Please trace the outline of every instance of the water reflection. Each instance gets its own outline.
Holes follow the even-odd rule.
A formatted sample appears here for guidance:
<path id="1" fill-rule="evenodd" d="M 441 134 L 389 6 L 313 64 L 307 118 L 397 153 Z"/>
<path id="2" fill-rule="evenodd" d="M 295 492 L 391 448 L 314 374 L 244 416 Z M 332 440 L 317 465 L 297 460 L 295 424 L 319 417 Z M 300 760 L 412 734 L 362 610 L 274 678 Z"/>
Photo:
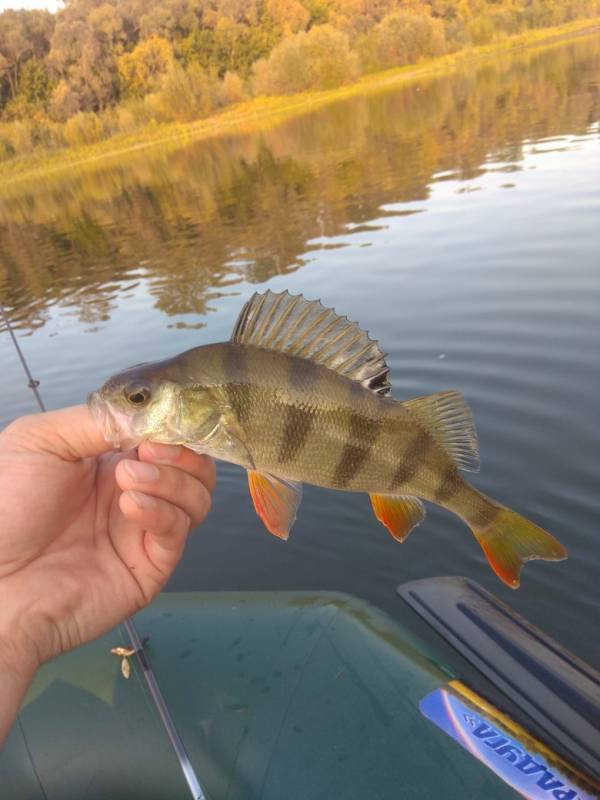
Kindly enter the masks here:
<path id="1" fill-rule="evenodd" d="M 0 293 L 18 327 L 31 330 L 45 324 L 50 306 L 58 305 L 93 331 L 99 328 L 142 281 L 157 309 L 172 317 L 192 315 L 167 323 L 177 328 L 200 327 L 212 301 L 228 293 L 238 282 L 262 283 L 276 275 L 285 275 L 307 264 L 317 249 L 345 246 L 332 238 L 386 230 L 385 217 L 420 213 L 436 182 L 469 181 L 494 172 L 515 176 L 501 186 L 513 189 L 525 155 L 559 153 L 568 148 L 560 136 L 584 131 L 600 114 L 600 98 L 597 81 L 600 53 L 594 39 L 494 60 L 476 70 L 418 81 L 403 89 L 345 101 L 254 135 L 223 138 L 168 151 L 158 148 L 109 164 L 88 165 L 77 174 L 55 176 L 28 186 L 1 187 L 0 196 Z M 470 184 L 456 189 L 460 194 L 481 191 L 481 186 Z"/>
<path id="2" fill-rule="evenodd" d="M 349 101 L 256 132 L 177 148 L 153 150 L 34 184 L 0 186 L 0 294 L 18 324 L 26 355 L 49 408 L 80 402 L 112 373 L 132 363 L 162 358 L 196 345 L 228 338 L 243 301 L 261 284 L 323 300 L 371 331 L 388 353 L 394 395 L 400 399 L 452 388 L 463 391 L 473 409 L 481 442 L 482 472 L 472 478 L 478 488 L 547 528 L 570 550 L 568 562 L 528 564 L 519 593 L 512 593 L 496 581 L 475 541 L 458 519 L 430 506 L 426 522 L 400 548 L 374 520 L 367 497 L 307 486 L 293 536 L 285 544 L 267 535 L 252 508 L 243 471 L 221 463 L 212 512 L 170 581 L 174 590 L 336 589 L 351 592 L 398 614 L 397 583 L 426 576 L 460 574 L 475 579 L 594 665 L 600 665 L 600 587 L 598 461 L 600 451 L 598 343 L 600 332 L 600 244 L 598 176 L 600 168 L 600 44 L 589 37 L 538 52 L 528 51 L 455 74 Z M 0 424 L 35 407 L 9 338 L 0 334 L 3 385 Z"/>

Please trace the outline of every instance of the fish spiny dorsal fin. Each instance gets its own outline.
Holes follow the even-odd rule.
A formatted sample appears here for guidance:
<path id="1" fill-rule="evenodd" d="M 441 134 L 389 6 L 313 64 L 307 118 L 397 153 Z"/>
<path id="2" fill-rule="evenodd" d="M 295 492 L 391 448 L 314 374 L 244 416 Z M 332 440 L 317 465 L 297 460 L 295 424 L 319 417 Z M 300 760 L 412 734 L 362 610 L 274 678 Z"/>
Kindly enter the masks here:
<path id="1" fill-rule="evenodd" d="M 390 396 L 391 389 L 388 378 L 389 372 L 385 358 L 376 341 L 372 340 L 357 324 L 324 307 L 320 301 L 307 301 L 302 295 L 292 296 L 288 292 L 274 293 L 269 290 L 261 294 L 255 293 L 242 309 L 231 338 L 232 343 L 249 345 L 284 352 L 319 364 L 360 383 L 381 396 Z"/>
<path id="2" fill-rule="evenodd" d="M 411 411 L 453 459 L 458 467 L 466 471 L 479 472 L 479 445 L 474 423 L 469 407 L 463 395 L 457 391 L 451 390 L 402 402 L 403 406 Z"/>

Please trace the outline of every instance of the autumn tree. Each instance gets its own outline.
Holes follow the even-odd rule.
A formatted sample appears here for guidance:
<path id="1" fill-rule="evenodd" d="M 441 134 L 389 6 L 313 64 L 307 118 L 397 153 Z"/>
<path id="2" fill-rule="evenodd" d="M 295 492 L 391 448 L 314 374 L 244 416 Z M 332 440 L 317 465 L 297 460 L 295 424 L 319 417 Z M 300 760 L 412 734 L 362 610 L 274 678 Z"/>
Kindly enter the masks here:
<path id="1" fill-rule="evenodd" d="M 336 0 L 329 14 L 329 20 L 331 24 L 347 33 L 352 39 L 357 35 L 368 31 L 388 14 L 408 4 L 400 0 Z"/>
<path id="2" fill-rule="evenodd" d="M 81 99 L 78 94 L 68 82 L 64 79 L 59 81 L 54 89 L 50 98 L 49 107 L 50 117 L 57 121 L 63 122 L 78 112 L 81 104 Z"/>
<path id="3" fill-rule="evenodd" d="M 284 94 L 315 89 L 328 89 L 351 81 L 358 76 L 359 69 L 357 56 L 351 49 L 347 35 L 327 25 L 322 25 L 286 38 L 274 49 L 269 58 L 258 62 L 254 70 L 254 88 L 257 93 L 274 94 Z"/>
<path id="4" fill-rule="evenodd" d="M 215 72 L 222 78 L 227 71 L 234 71 L 246 77 L 250 72 L 253 64 L 259 59 L 269 54 L 281 37 L 281 33 L 271 18 L 266 16 L 261 20 L 261 24 L 251 25 L 236 21 L 233 17 L 221 17 L 210 26 L 199 28 L 182 41 L 179 48 L 184 64 L 199 63 L 204 69 Z"/>
<path id="5" fill-rule="evenodd" d="M 388 15 L 370 31 L 358 39 L 357 44 L 365 70 L 383 69 L 417 62 L 421 58 L 440 55 L 445 51 L 446 43 L 443 23 L 427 14 L 408 10 L 402 10 Z"/>
<path id="6" fill-rule="evenodd" d="M 250 85 L 255 93 L 275 94 L 333 87 L 355 79 L 361 71 L 398 66 L 467 46 L 482 44 L 528 29 L 559 24 L 579 17 L 600 15 L 600 0 L 64 0 L 64 6 L 54 16 L 46 11 L 7 10 L 0 13 L 0 156 L 63 142 L 82 143 L 121 130 L 132 131 L 154 119 L 190 119 L 244 98 Z M 78 115 L 65 136 L 63 123 Z"/>
<path id="7" fill-rule="evenodd" d="M 43 61 L 34 57 L 24 62 L 20 70 L 17 94 L 6 103 L 3 112 L 4 119 L 14 119 L 25 118 L 47 108 L 53 87 L 53 82 Z"/>
<path id="8" fill-rule="evenodd" d="M 154 36 L 148 39 L 142 40 L 131 53 L 126 53 L 118 58 L 118 68 L 121 93 L 126 96 L 136 96 L 140 97 L 158 88 L 162 76 L 166 74 L 173 65 L 174 58 L 172 46 L 166 39 Z"/>
<path id="9" fill-rule="evenodd" d="M 86 10 L 84 0 L 78 4 L 72 2 L 60 14 L 51 41 L 51 48 L 48 58 L 49 65 L 59 79 L 68 85 L 72 93 L 79 98 L 80 110 L 89 111 L 100 110 L 117 99 L 118 87 L 117 57 L 122 48 L 124 35 L 122 21 L 117 7 L 108 3 L 103 3 Z"/>
<path id="10" fill-rule="evenodd" d="M 174 62 L 168 71 L 162 78 L 160 92 L 151 99 L 162 118 L 184 120 L 207 115 L 215 108 L 215 83 L 198 63 L 192 63 L 187 69 Z"/>
<path id="11" fill-rule="evenodd" d="M 327 23 L 329 21 L 330 13 L 334 6 L 334 0 L 302 0 L 302 5 L 306 8 L 309 13 L 309 22 L 307 27 L 311 27 Z"/>
<path id="12" fill-rule="evenodd" d="M 310 20 L 311 15 L 307 8 L 297 0 L 266 0 L 265 5 L 266 12 L 283 34 L 296 33 L 306 29 Z"/>
<path id="13" fill-rule="evenodd" d="M 6 82 L 9 96 L 13 99 L 17 94 L 21 67 L 32 57 L 43 59 L 47 54 L 49 47 L 49 38 L 53 29 L 54 19 L 49 12 L 40 10 L 30 11 L 8 9 L 0 14 L 0 74 Z"/>
<path id="14" fill-rule="evenodd" d="M 193 0 L 142 0 L 138 10 L 131 13 L 130 17 L 132 21 L 137 21 L 137 29 L 141 38 L 147 38 L 154 36 L 166 38 L 173 43 L 187 36 L 201 24 L 203 10 L 209 4 Z M 128 0 L 125 0 L 121 10 L 124 16 L 128 15 Z"/>

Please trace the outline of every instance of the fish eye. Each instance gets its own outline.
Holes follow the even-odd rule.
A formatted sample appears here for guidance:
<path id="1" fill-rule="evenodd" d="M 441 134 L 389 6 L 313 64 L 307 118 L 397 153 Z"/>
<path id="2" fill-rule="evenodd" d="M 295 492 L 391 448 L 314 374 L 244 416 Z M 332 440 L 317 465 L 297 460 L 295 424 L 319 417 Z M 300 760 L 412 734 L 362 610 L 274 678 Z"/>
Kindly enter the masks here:
<path id="1" fill-rule="evenodd" d="M 150 390 L 146 387 L 143 386 L 139 387 L 135 387 L 135 389 L 127 391 L 126 394 L 127 399 L 132 405 L 140 407 L 144 405 L 150 398 Z"/>

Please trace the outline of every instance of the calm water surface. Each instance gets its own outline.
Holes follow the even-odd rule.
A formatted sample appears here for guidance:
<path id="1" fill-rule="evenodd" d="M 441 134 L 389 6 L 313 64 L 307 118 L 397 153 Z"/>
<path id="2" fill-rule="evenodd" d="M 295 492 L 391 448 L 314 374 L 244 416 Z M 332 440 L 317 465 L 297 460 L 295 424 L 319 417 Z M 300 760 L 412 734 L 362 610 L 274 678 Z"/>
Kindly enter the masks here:
<path id="1" fill-rule="evenodd" d="M 243 471 L 223 463 L 212 515 L 192 541 L 169 587 L 175 590 L 324 588 L 346 590 L 398 614 L 394 588 L 399 582 L 433 575 L 464 574 L 476 579 L 600 669 L 600 367 L 600 42 L 586 38 L 548 49 L 495 60 L 474 69 L 343 102 L 265 130 L 183 147 L 151 151 L 31 185 L 0 188 L 0 292 L 49 408 L 80 402 L 114 370 L 228 337 L 240 307 L 255 289 L 269 288 L 318 297 L 370 330 L 388 353 L 395 396 L 402 399 L 450 388 L 462 390 L 474 411 L 481 442 L 482 471 L 473 478 L 477 487 L 554 532 L 570 551 L 570 560 L 560 564 L 534 563 L 525 568 L 522 588 L 514 594 L 495 579 L 471 534 L 460 521 L 436 507 L 404 546 L 397 545 L 372 517 L 368 497 L 307 487 L 292 538 L 285 544 L 264 532 L 252 509 Z M 7 335 L 1 332 L 1 423 L 35 408 Z"/>

